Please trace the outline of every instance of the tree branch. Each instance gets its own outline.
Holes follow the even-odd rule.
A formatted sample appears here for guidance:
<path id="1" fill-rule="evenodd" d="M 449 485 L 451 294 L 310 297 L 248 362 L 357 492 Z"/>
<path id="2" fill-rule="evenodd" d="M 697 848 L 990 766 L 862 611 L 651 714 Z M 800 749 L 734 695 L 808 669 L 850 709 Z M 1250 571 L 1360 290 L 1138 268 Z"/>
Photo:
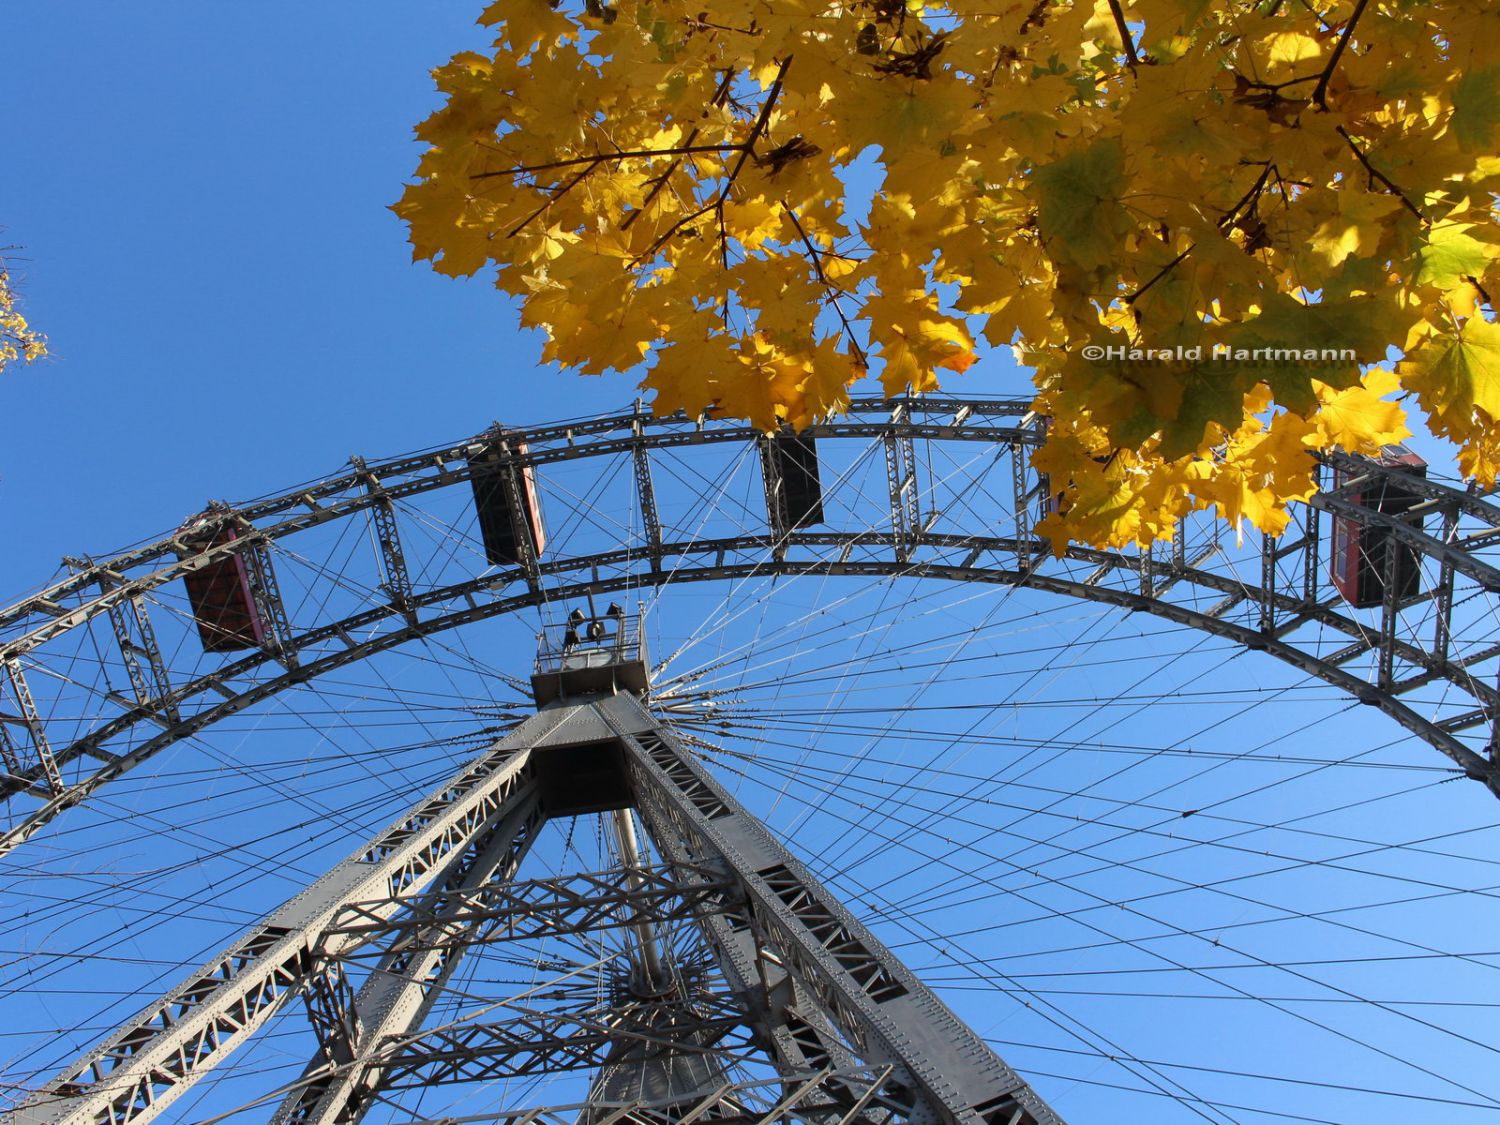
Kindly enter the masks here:
<path id="1" fill-rule="evenodd" d="M 839 318 L 846 338 L 857 362 L 863 367 L 869 369 L 868 357 L 854 337 L 851 324 L 843 310 L 839 298 L 846 293 L 826 276 L 822 263 L 822 255 L 811 240 L 793 208 L 783 199 L 781 205 L 797 232 L 807 250 L 817 278 L 828 293 L 829 301 Z"/>
<path id="2" fill-rule="evenodd" d="M 513 238 L 528 225 L 547 210 L 552 204 L 572 190 L 596 168 L 598 164 L 591 164 L 581 170 L 554 194 L 507 232 L 506 238 Z"/>
<path id="3" fill-rule="evenodd" d="M 1238 215 L 1241 209 L 1250 204 L 1253 212 L 1255 201 L 1267 183 L 1275 167 L 1270 161 L 1265 161 L 1263 167 L 1262 173 L 1251 187 L 1228 211 L 1223 214 L 1216 224 L 1221 230 L 1232 222 Z M 1256 163 L 1243 161 L 1242 163 Z"/>
<path id="4" fill-rule="evenodd" d="M 741 147 L 740 156 L 726 183 L 723 196 L 727 196 L 728 191 L 744 164 L 751 154 L 754 144 L 765 131 L 770 115 L 780 94 L 786 73 L 792 61 L 792 56 L 788 55 L 781 63 L 776 76 L 749 135 Z"/>
<path id="5" fill-rule="evenodd" d="M 1140 61 L 1133 39 L 1131 35 L 1119 0 L 1108 0 L 1109 6 L 1122 41 L 1128 66 L 1133 70 L 1139 65 Z"/>
<path id="6" fill-rule="evenodd" d="M 1477 277 L 1466 274 L 1463 279 L 1472 285 L 1479 294 L 1484 304 L 1494 308 L 1494 302 L 1489 293 Z"/>
<path id="7" fill-rule="evenodd" d="M 1327 89 L 1338 63 L 1352 36 L 1355 26 L 1361 17 L 1369 0 L 1358 0 L 1356 6 L 1342 32 L 1313 92 L 1312 99 L 1321 109 L 1327 110 L 1326 97 Z"/>
<path id="8" fill-rule="evenodd" d="M 1161 268 L 1147 282 L 1125 298 L 1126 304 L 1133 306 L 1134 302 L 1165 276 L 1186 258 L 1196 246 L 1190 245 Z"/>
<path id="9" fill-rule="evenodd" d="M 512 176 L 576 166 L 582 164 L 595 165 L 613 160 L 665 156 L 679 156 L 715 152 L 731 152 L 739 150 L 742 145 L 687 145 L 648 150 L 624 150 L 613 153 L 602 153 L 495 171 L 472 174 L 470 179 L 484 179 L 502 176 Z"/>
<path id="10" fill-rule="evenodd" d="M 1369 175 L 1372 183 L 1378 183 L 1390 193 L 1396 196 L 1408 210 L 1426 225 L 1427 218 L 1406 195 L 1402 189 L 1377 169 L 1373 165 L 1344 127 L 1340 125 L 1336 130 L 1345 140 L 1351 150 Z"/>
<path id="11" fill-rule="evenodd" d="M 637 218 L 646 211 L 674 173 L 681 165 L 684 155 L 678 155 L 664 172 L 652 181 L 653 186 L 637 210 L 627 217 L 622 226 L 621 230 L 628 230 Z M 726 71 L 724 77 L 709 104 L 710 108 L 720 106 L 728 96 L 735 74 L 734 69 Z M 691 146 L 700 132 L 700 126 L 694 126 L 684 144 Z M 707 115 L 709 109 L 705 109 L 703 116 Z"/>
<path id="12" fill-rule="evenodd" d="M 754 145 L 764 133 L 771 113 L 780 94 L 786 73 L 793 59 L 789 54 L 782 62 L 749 134 L 741 144 L 730 146 L 718 146 L 718 151 L 739 151 L 739 157 L 730 171 L 723 187 L 714 200 L 688 215 L 679 218 L 643 252 L 631 261 L 632 266 L 649 259 L 672 237 L 686 225 L 709 211 L 715 211 L 720 231 L 721 258 L 727 269 L 727 239 L 723 219 L 723 209 L 736 180 L 746 162 L 752 154 Z"/>

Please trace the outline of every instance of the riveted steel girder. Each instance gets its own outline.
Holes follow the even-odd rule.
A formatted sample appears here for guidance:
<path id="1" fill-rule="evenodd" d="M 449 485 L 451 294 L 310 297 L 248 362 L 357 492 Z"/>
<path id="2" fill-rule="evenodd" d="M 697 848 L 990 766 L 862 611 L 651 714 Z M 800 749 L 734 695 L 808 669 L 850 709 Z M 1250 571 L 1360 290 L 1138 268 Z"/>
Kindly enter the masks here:
<path id="1" fill-rule="evenodd" d="M 161 676 L 170 688 L 150 704 L 111 700 L 89 722 L 52 735 L 49 700 L 37 697 L 35 725 L 8 725 L 16 767 L 0 778 L 0 796 L 20 807 L 0 851 L 15 845 L 69 807 L 156 752 L 282 690 L 385 650 L 489 617 L 550 601 L 661 584 L 770 574 L 916 578 L 1018 585 L 1156 614 L 1273 654 L 1387 712 L 1494 790 L 1498 779 L 1489 749 L 1500 712 L 1494 665 L 1499 654 L 1458 637 L 1452 625 L 1455 604 L 1500 590 L 1500 509 L 1486 497 L 1431 481 L 1401 480 L 1435 514 L 1423 527 L 1362 507 L 1336 491 L 1320 495 L 1300 511 L 1297 538 L 1265 541 L 1251 577 L 1223 561 L 1215 524 L 1192 538 L 1180 528 L 1170 551 L 1127 553 L 1073 547 L 1059 560 L 1032 530 L 1047 501 L 1048 484 L 1029 467 L 1029 454 L 1044 437 L 1045 424 L 1019 400 L 914 399 L 857 401 L 848 416 L 811 428 L 823 448 L 844 438 L 875 443 L 886 453 L 891 527 L 872 511 L 856 526 L 665 540 L 652 491 L 637 488 L 649 542 L 572 555 L 556 552 L 506 570 L 424 588 L 334 619 L 287 620 L 273 591 L 262 589 L 275 639 L 269 649 Z M 0 613 L 0 658 L 43 661 L 47 644 L 180 578 L 185 570 L 242 550 L 261 562 L 250 569 L 266 576 L 278 543 L 301 532 L 470 480 L 469 441 L 446 448 L 367 464 L 281 496 L 241 506 L 229 515 L 250 533 L 180 560 L 178 537 L 87 565 L 42 593 Z M 506 442 L 525 447 L 524 465 L 544 478 L 547 467 L 590 457 L 624 456 L 649 473 L 651 456 L 691 456 L 695 447 L 754 442 L 759 435 L 739 423 L 649 417 L 635 411 L 563 425 L 506 430 Z M 1014 500 L 1007 524 L 943 533 L 922 511 L 915 449 L 925 442 L 988 443 L 1012 461 Z M 1345 605 L 1326 579 L 1327 522 L 1334 518 L 1387 533 L 1430 565 L 1430 592 L 1414 603 L 1390 601 L 1373 624 Z M 1455 726 L 1453 714 L 1428 719 L 1401 699 L 1437 679 L 1449 683 L 1453 710 L 1479 717 Z M 1334 453 L 1327 460 L 1378 475 L 1387 470 Z M 829 511 L 847 509 L 836 489 L 853 486 L 834 481 Z M 1408 620 L 1418 609 L 1433 620 L 1418 633 Z M 146 737 L 130 732 L 141 722 L 165 726 Z M 1354 670 L 1353 659 L 1371 653 L 1369 672 Z M 39 733 L 51 757 L 29 753 Z M 1489 740 L 1466 733 L 1487 726 Z"/>
<path id="2" fill-rule="evenodd" d="M 667 1074 L 673 1059 L 758 1056 L 782 1075 L 780 1109 L 805 1121 L 965 1125 L 1052 1125 L 1059 1120 L 1021 1080 L 705 771 L 666 725 L 631 694 L 552 705 L 532 717 L 310 887 L 68 1069 L 6 1119 L 16 1125 L 146 1125 L 256 1033 L 294 995 L 306 996 L 319 1047 L 273 1120 L 285 1125 L 356 1123 L 381 1091 L 581 1070 L 609 1073 Z M 719 987 L 542 1009 L 507 1001 L 502 1021 L 457 1020 L 423 1031 L 433 1003 L 466 950 L 485 940 L 641 924 L 653 909 L 654 917 L 698 926 L 720 960 Z M 516 884 L 512 879 L 548 806 L 538 756 L 596 744 L 601 733 L 614 735 L 627 763 L 621 783 L 667 866 Z M 665 1092 L 661 1110 L 676 1121 L 685 1106 L 732 1084 L 701 1077 L 726 1072 L 722 1063 L 685 1068 L 700 1078 Z M 348 975 L 359 947 L 379 947 L 379 960 L 356 989 Z M 611 1083 L 595 1082 L 600 1098 L 589 1119 L 612 1114 Z M 721 1098 L 715 1103 L 749 1119 L 750 1104 Z M 856 1070 L 880 1075 L 864 1085 L 847 1079 Z"/>

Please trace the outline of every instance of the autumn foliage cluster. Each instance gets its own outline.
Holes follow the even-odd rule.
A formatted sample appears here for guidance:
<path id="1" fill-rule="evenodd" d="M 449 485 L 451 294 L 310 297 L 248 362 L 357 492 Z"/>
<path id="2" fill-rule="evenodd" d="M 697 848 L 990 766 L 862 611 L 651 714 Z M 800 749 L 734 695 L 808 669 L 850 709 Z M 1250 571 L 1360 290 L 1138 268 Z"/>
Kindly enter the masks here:
<path id="1" fill-rule="evenodd" d="M 30 326 L 20 310 L 17 297 L 8 272 L 0 265 L 0 371 L 17 362 L 32 362 L 46 354 L 46 339 Z"/>
<path id="2" fill-rule="evenodd" d="M 1405 435 L 1408 412 L 1455 443 L 1465 472 L 1491 482 L 1500 461 L 1500 337 L 1490 297 L 1499 287 L 1500 8 L 1482 0 L 998 0 L 925 4 L 917 0 L 500 0 L 482 15 L 496 36 L 492 53 L 462 53 L 435 73 L 447 103 L 417 130 L 429 147 L 397 211 L 409 223 L 416 254 L 451 276 L 494 268 L 499 288 L 519 299 L 524 324 L 546 329 L 546 358 L 584 373 L 640 370 L 658 411 L 708 412 L 799 427 L 841 409 L 852 383 L 870 375 L 891 394 L 951 387 L 976 360 L 976 333 L 1033 368 L 1038 408 L 1054 420 L 1038 462 L 1065 495 L 1043 532 L 1105 545 L 1152 541 L 1196 507 L 1279 532 L 1287 503 L 1313 491 L 1311 449 L 1373 450 Z M 1201 361 L 1088 360 L 1083 346 L 1203 349 Z M 1265 360 L 1267 352 L 1343 348 L 1345 360 Z"/>

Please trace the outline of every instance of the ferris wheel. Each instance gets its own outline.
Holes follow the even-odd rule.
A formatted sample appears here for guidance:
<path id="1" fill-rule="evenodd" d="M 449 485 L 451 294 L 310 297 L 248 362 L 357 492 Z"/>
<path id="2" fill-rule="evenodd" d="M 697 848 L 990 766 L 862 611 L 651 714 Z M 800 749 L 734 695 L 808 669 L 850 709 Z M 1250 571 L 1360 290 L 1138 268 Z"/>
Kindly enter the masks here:
<path id="1" fill-rule="evenodd" d="M 364 461 L 269 498 L 211 505 L 170 534 L 105 558 L 76 557 L 53 583 L 0 613 L 0 749 L 3 759 L 5 1121 L 25 1122 L 815 1121 L 819 1123 L 1350 1120 L 1419 1110 L 1421 1121 L 1492 1120 L 1497 1009 L 1496 723 L 1500 716 L 1500 507 L 1396 450 L 1380 460 L 1328 455 L 1319 493 L 1281 538 L 1242 537 L 1205 512 L 1152 551 L 1052 550 L 1033 530 L 1065 491 L 1029 467 L 1047 424 L 1019 399 L 858 400 L 843 418 L 770 437 L 732 421 L 627 411 L 539 427 L 503 428 L 401 457 Z"/>

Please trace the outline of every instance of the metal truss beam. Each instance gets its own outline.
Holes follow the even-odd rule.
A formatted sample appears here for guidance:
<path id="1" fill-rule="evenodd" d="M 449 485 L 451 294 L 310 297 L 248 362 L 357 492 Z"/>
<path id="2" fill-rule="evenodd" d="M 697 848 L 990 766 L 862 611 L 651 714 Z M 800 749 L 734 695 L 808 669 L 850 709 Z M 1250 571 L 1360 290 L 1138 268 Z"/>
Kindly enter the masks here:
<path id="1" fill-rule="evenodd" d="M 368 466 L 364 459 L 356 456 L 350 458 L 351 463 L 360 475 L 370 499 L 369 512 L 380 555 L 382 571 L 385 576 L 384 587 L 397 611 L 410 623 L 415 623 L 413 591 L 401 542 L 395 508 L 380 479 Z"/>
<path id="2" fill-rule="evenodd" d="M 1483 781 L 1500 795 L 1500 768 L 1392 694 L 1287 639 L 1273 638 L 1230 621 L 1226 611 L 1254 596 L 1254 589 L 1222 575 L 1152 563 L 1155 586 L 1180 582 L 1211 591 L 1230 590 L 1218 607 L 1205 610 L 1100 584 L 1056 576 L 1043 570 L 961 565 L 963 560 L 901 563 L 816 558 L 768 561 L 769 544 L 763 536 L 670 545 L 665 553 L 683 562 L 656 577 L 645 571 L 572 581 L 481 602 L 474 595 L 492 592 L 493 580 L 474 580 L 424 592 L 419 603 L 438 610 L 420 623 L 369 637 L 372 628 L 394 612 L 388 608 L 370 608 L 334 624 L 312 628 L 297 638 L 302 650 L 314 650 L 338 639 L 340 648 L 305 660 L 296 670 L 231 690 L 266 659 L 253 653 L 177 690 L 177 699 L 220 689 L 227 697 L 102 766 L 28 814 L 20 824 L 0 837 L 0 855 L 22 842 L 59 813 L 169 745 L 282 690 L 421 637 L 551 601 L 637 590 L 653 582 L 730 581 L 770 574 L 863 577 L 899 577 L 1016 585 L 1153 614 L 1273 655 L 1381 709 L 1458 764 L 1467 776 Z M 1281 603 L 1300 621 L 1314 621 L 1356 637 L 1365 648 L 1390 642 L 1400 656 L 1482 701 L 1491 726 L 1500 712 L 1500 688 L 1476 678 L 1463 664 L 1442 663 L 1400 638 L 1382 638 L 1327 605 L 1306 606 L 1299 600 Z M 1013 539 L 928 535 L 921 542 L 934 549 L 1013 555 L 1017 548 Z M 133 723 L 131 716 L 119 716 L 56 753 L 59 764 L 99 753 L 101 746 Z M 586 566 L 593 571 L 630 564 L 628 551 L 552 563 L 543 572 L 561 577 Z M 1139 558 L 1077 549 L 1072 557 L 1099 561 L 1100 578 L 1119 570 L 1138 574 Z M 844 536 L 801 532 L 795 541 L 817 548 L 843 544 Z M 37 780 L 25 772 L 18 778 L 0 778 L 0 796 L 25 790 Z M 865 545 L 896 544 L 891 536 L 864 534 L 858 540 Z M 716 562 L 731 555 L 750 556 L 753 562 Z M 348 645 L 342 639 L 358 635 L 367 639 Z"/>
<path id="3" fill-rule="evenodd" d="M 776 960 L 804 987 L 865 1062 L 891 1064 L 909 1075 L 921 1092 L 921 1104 L 934 1119 L 954 1125 L 977 1125 L 994 1120 L 1039 1125 L 1060 1121 L 1032 1090 L 903 965 L 693 759 L 670 732 L 632 696 L 618 696 L 598 705 L 598 710 L 624 743 L 637 802 L 653 840 L 677 839 L 699 864 L 716 865 L 739 880 L 745 899 L 745 921 L 774 951 Z"/>
<path id="4" fill-rule="evenodd" d="M 53 1080 L 16 1110 L 15 1125 L 66 1125 L 144 1123 L 153 1119 L 197 1079 L 244 1042 L 292 996 L 307 989 L 357 938 L 345 934 L 324 943 L 319 936 L 348 904 L 384 897 L 394 912 L 404 896 L 417 896 L 452 857 L 463 855 L 497 818 L 522 803 L 534 801 L 535 784 L 528 771 L 528 740 L 551 727 L 548 719 L 538 715 L 479 757 L 356 852 Z"/>
<path id="5" fill-rule="evenodd" d="M 1051 491 L 1050 480 L 1046 474 L 1033 471 L 1029 460 L 1045 438 L 1047 419 L 1029 412 L 1021 421 L 1021 430 L 1032 432 L 1031 440 L 1017 440 L 1009 448 L 1012 473 L 1013 495 L 1013 516 L 1018 557 L 1023 567 L 1030 561 L 1037 548 L 1033 532 L 1034 524 L 1044 517 Z"/>
<path id="6" fill-rule="evenodd" d="M 1022 399 L 970 400 L 941 397 L 923 397 L 899 400 L 863 399 L 852 402 L 849 417 L 822 423 L 812 431 L 820 438 L 884 438 L 892 428 L 891 416 L 899 407 L 909 413 L 900 431 L 915 440 L 1032 443 L 1030 402 Z M 239 514 L 250 521 L 272 521 L 260 530 L 276 538 L 323 524 L 369 506 L 356 475 L 333 476 L 310 486 L 238 508 Z M 5 648 L 15 654 L 27 650 L 103 611 L 105 606 L 87 595 L 96 578 L 82 571 L 0 612 L 0 631 L 11 631 L 35 615 L 44 624 L 24 630 Z M 633 437 L 638 416 L 635 412 L 515 432 L 532 448 L 527 461 L 537 466 L 584 456 L 601 456 L 630 451 L 639 439 Z M 446 450 L 387 459 L 371 466 L 383 479 L 404 478 L 388 487 L 393 500 L 469 480 L 470 471 L 463 465 L 471 440 Z M 650 445 L 660 448 L 753 440 L 759 431 L 744 425 L 721 424 L 707 429 L 684 415 L 651 419 Z M 1428 482 L 1413 486 L 1445 504 L 1457 504 L 1463 512 L 1500 528 L 1500 510 L 1482 497 Z M 170 538 L 117 555 L 104 564 L 122 572 L 166 561 L 183 543 Z M 169 582 L 181 574 L 181 566 L 168 565 L 130 581 L 136 592 Z M 233 553 L 240 546 L 228 543 L 210 555 Z M 1344 455 L 1330 452 L 1324 459 L 1338 463 Z M 1013 418 L 1017 424 L 996 424 Z"/>
<path id="7" fill-rule="evenodd" d="M 1475 554 L 1455 544 L 1426 534 L 1406 520 L 1353 503 L 1334 493 L 1320 493 L 1310 499 L 1310 506 L 1356 522 L 1365 527 L 1380 527 L 1420 555 L 1433 558 L 1472 578 L 1485 589 L 1492 592 L 1500 592 L 1500 570 L 1484 561 Z M 1402 477 L 1402 487 L 1407 479 Z"/>
<path id="8" fill-rule="evenodd" d="M 364 904 L 360 912 L 364 918 L 377 918 L 407 906 L 417 920 L 383 954 L 358 992 L 316 993 L 321 1003 L 308 1005 L 322 1048 L 272 1119 L 274 1125 L 326 1125 L 358 1121 L 386 1073 L 381 1044 L 392 1037 L 408 1036 L 423 1023 L 435 999 L 442 993 L 472 942 L 473 923 L 462 911 L 473 897 L 512 878 L 543 819 L 535 792 L 527 800 L 508 804 L 472 846 L 454 857 L 428 891 L 410 903 L 381 900 L 380 905 Z M 329 926 L 324 928 L 318 947 L 326 958 L 365 933 L 352 934 Z"/>
<path id="9" fill-rule="evenodd" d="M 291 996 L 305 996 L 320 1049 L 274 1119 L 277 1125 L 354 1125 L 382 1091 L 582 1070 L 630 1073 L 697 1057 L 712 1060 L 663 1112 L 681 1122 L 682 1097 L 702 1097 L 702 1076 L 723 1072 L 724 1058 L 767 1057 L 782 1074 L 774 1113 L 800 1106 L 818 1122 L 918 1120 L 956 1125 L 1052 1125 L 1057 1117 L 701 768 L 633 695 L 548 707 L 512 733 L 24 1104 L 14 1116 L 15 1125 L 145 1125 L 258 1030 Z M 509 1000 L 503 1022 L 456 1021 L 420 1031 L 464 952 L 496 928 L 527 937 L 637 924 L 652 910 L 660 919 L 693 920 L 719 952 L 722 974 L 675 970 L 676 990 L 659 998 L 621 994 L 601 1004 L 589 988 L 585 1007 L 540 1008 Z M 601 731 L 613 731 L 626 755 L 633 799 L 661 853 L 682 862 L 522 883 L 511 880 L 544 814 L 531 767 L 537 755 L 596 742 Z M 373 943 L 381 957 L 356 990 L 346 973 L 352 953 Z M 747 1103 L 721 1096 L 730 1084 L 713 1082 L 725 1120 L 755 1118 Z M 854 1067 L 874 1068 L 880 1079 L 860 1086 L 840 1078 Z M 605 1115 L 630 1103 L 594 1103 Z M 595 1082 L 601 1098 L 619 1083 Z"/>
<path id="10" fill-rule="evenodd" d="M 694 919 L 716 957 L 722 974 L 735 994 L 757 1000 L 746 1013 L 751 1027 L 784 1072 L 791 1073 L 819 1067 L 854 1065 L 856 1059 L 823 1012 L 782 964 L 762 956 L 762 948 L 742 906 L 721 913 L 702 913 Z M 652 842 L 684 875 L 684 881 L 702 880 L 707 886 L 719 882 L 712 873 L 693 866 L 689 860 L 689 848 L 680 837 L 657 835 Z M 910 1098 L 902 1098 L 902 1110 L 910 1110 Z"/>
<path id="11" fill-rule="evenodd" d="M 432 1031 L 387 1051 L 383 1090 L 496 1080 L 542 1074 L 598 1070 L 621 1044 L 654 1046 L 664 1053 L 682 1050 L 684 1043 L 705 1054 L 728 1050 L 744 1052 L 751 1044 L 743 1033 L 744 1015 L 725 1005 L 697 1013 L 674 1002 L 579 1012 L 534 1011 L 508 1006 L 504 1022 L 460 1023 Z"/>
<path id="12" fill-rule="evenodd" d="M 101 713 L 91 731 L 50 738 L 53 765 L 70 783 L 57 792 L 20 726 L 6 723 L 10 744 L 0 746 L 23 765 L 0 779 L 0 798 L 23 795 L 34 801 L 0 840 L 1 853 L 158 750 L 287 687 L 380 651 L 480 619 L 583 593 L 609 593 L 661 582 L 733 579 L 747 573 L 908 576 L 1029 586 L 1153 613 L 1274 654 L 1381 708 L 1500 793 L 1500 780 L 1484 740 L 1402 708 L 1399 696 L 1435 678 L 1453 684 L 1456 703 L 1482 711 L 1493 736 L 1500 707 L 1493 669 L 1479 670 L 1453 636 L 1454 580 L 1500 587 L 1500 571 L 1482 553 L 1500 545 L 1500 509 L 1488 498 L 1427 481 L 1412 486 L 1443 519 L 1441 534 L 1431 534 L 1327 492 L 1304 512 L 1305 533 L 1296 542 L 1271 546 L 1262 557 L 1262 581 L 1247 583 L 1230 568 L 1208 569 L 1216 550 L 1188 550 L 1181 534 L 1167 558 L 1074 548 L 1057 564 L 1031 533 L 1032 494 L 1021 452 L 1035 446 L 1041 421 L 1021 403 L 914 398 L 856 402 L 850 417 L 812 428 L 818 438 L 873 437 L 883 443 L 897 503 L 889 533 L 870 533 L 867 528 L 659 543 L 645 567 L 639 547 L 558 558 L 411 594 L 411 611 L 425 614 L 419 622 L 384 604 L 292 631 L 275 596 L 266 599 L 278 653 L 253 652 L 180 679 L 162 703 L 184 719 L 138 707 Z M 390 502 L 468 480 L 467 445 L 365 466 L 383 483 L 376 498 L 356 472 L 238 509 L 233 517 L 255 533 L 179 562 L 173 538 L 90 566 L 0 615 L 0 630 L 9 628 L 0 659 L 15 658 L 183 575 L 185 569 Z M 1010 450 L 1019 472 L 1015 526 L 984 535 L 941 535 L 921 530 L 912 443 L 925 440 L 985 442 Z M 1347 611 L 1325 580 L 1326 522 L 1332 516 L 1388 531 L 1396 540 L 1434 561 L 1437 581 L 1422 609 L 1433 618 L 1420 636 L 1406 625 L 1411 604 L 1386 606 L 1374 625 Z M 510 436 L 528 444 L 527 466 L 709 443 L 753 441 L 748 427 L 681 418 L 649 419 L 634 411 L 586 422 L 516 431 Z M 1353 675 L 1319 655 L 1329 647 L 1316 631 L 1335 631 L 1376 654 L 1368 676 Z M 147 737 L 120 737 L 142 720 L 166 721 L 169 729 Z M 1067 569 L 1078 560 L 1095 566 L 1095 581 L 1080 583 Z M 288 674 L 265 675 L 260 669 L 277 655 L 287 660 Z M 1482 522 L 1487 531 L 1464 535 L 1458 517 Z M 38 699 L 42 737 L 47 738 L 49 701 Z M 870 555 L 887 548 L 896 561 L 877 567 Z M 126 581 L 102 590 L 106 570 Z M 80 771 L 68 767 L 85 756 L 100 759 Z M 1224 599 L 1205 613 L 1205 595 Z"/>
<path id="13" fill-rule="evenodd" d="M 299 657 L 296 636 L 289 619 L 276 578 L 269 548 L 270 541 L 257 533 L 253 527 L 247 524 L 246 547 L 242 550 L 246 563 L 245 573 L 251 596 L 267 628 L 268 635 L 266 647 L 270 655 L 291 669 L 296 667 Z"/>
<path id="14" fill-rule="evenodd" d="M 903 564 L 909 561 L 915 538 L 922 529 L 920 498 L 915 450 L 912 437 L 905 427 L 909 414 L 908 404 L 901 402 L 893 408 L 891 416 L 892 425 L 883 436 L 891 516 L 891 530 L 896 561 Z"/>
<path id="15" fill-rule="evenodd" d="M 641 402 L 637 399 L 633 421 L 634 441 L 631 448 L 632 463 L 648 553 L 653 574 L 661 571 L 662 546 L 662 532 L 655 496 L 645 424 L 646 419 Z"/>
<path id="16" fill-rule="evenodd" d="M 408 1120 L 404 1125 L 573 1125 L 586 1117 L 597 1125 L 640 1125 L 659 1121 L 687 1123 L 703 1120 L 719 1125 L 769 1125 L 789 1119 L 823 1125 L 880 1125 L 893 1120 L 896 1110 L 881 1093 L 892 1069 L 851 1067 L 794 1070 L 772 1079 L 748 1079 L 727 1084 L 688 1103 L 674 1102 L 666 1115 L 660 1106 L 644 1099 L 598 1101 L 512 1110 L 504 1109 L 481 1114 Z"/>
<path id="17" fill-rule="evenodd" d="M 46 736 L 45 727 L 18 659 L 3 660 L 4 677 L 0 681 L 0 753 L 14 782 L 7 778 L 7 783 L 28 787 L 43 781 L 52 794 L 62 794 L 65 788 L 56 758 Z"/>
<path id="18" fill-rule="evenodd" d="M 729 910 L 734 883 L 706 872 L 693 882 L 684 881 L 671 867 L 650 866 L 494 885 L 446 894 L 433 902 L 410 904 L 403 915 L 393 916 L 388 898 L 348 905 L 325 931 L 328 936 L 399 934 L 399 942 L 415 946 L 433 939 L 427 932 L 436 922 L 474 927 L 462 939 L 469 944 L 534 939 L 624 927 L 641 922 L 663 926 Z"/>
<path id="19" fill-rule="evenodd" d="M 180 720 L 180 712 L 174 701 L 171 681 L 143 598 L 137 594 L 109 601 L 106 614 L 130 682 L 134 704 L 166 727 Z M 99 565 L 91 559 L 64 556 L 63 563 L 76 573 L 89 572 L 95 576 L 100 594 L 106 594 L 127 582 L 124 576 L 107 566 Z"/>
<path id="20" fill-rule="evenodd" d="M 171 681 L 142 598 L 131 598 L 111 604 L 109 618 L 138 704 L 149 711 L 160 711 L 166 722 L 175 723 L 181 719 L 180 711 L 174 702 Z"/>

